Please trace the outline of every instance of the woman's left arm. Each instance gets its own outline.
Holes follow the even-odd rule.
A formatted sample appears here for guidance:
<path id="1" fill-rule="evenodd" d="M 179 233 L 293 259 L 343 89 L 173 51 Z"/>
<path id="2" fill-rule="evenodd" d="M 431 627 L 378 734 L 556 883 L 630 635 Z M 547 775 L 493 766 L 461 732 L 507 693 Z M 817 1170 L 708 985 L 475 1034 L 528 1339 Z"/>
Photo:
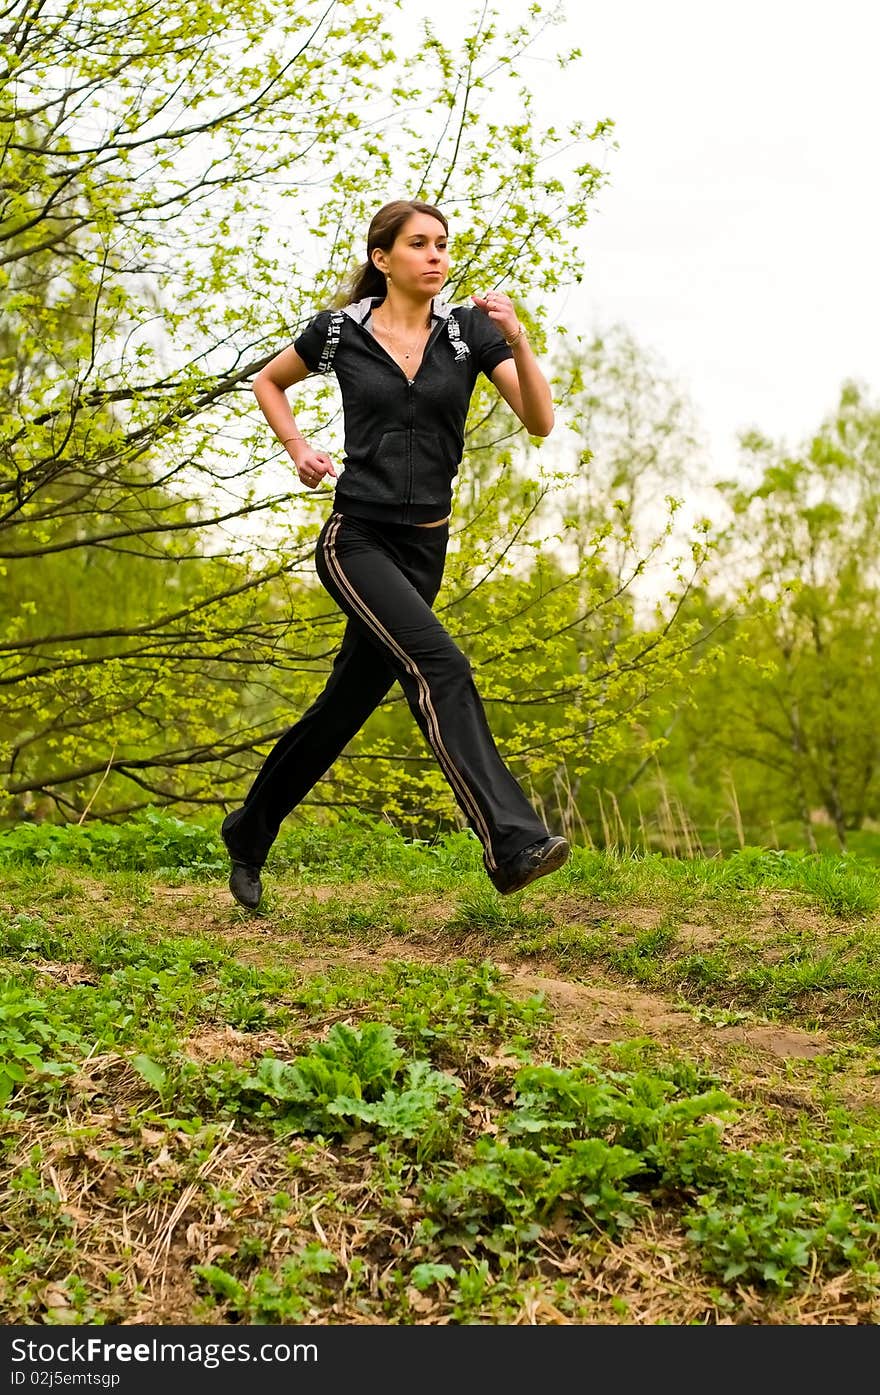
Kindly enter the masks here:
<path id="1" fill-rule="evenodd" d="M 473 301 L 497 327 L 511 347 L 514 358 L 502 360 L 490 374 L 493 384 L 531 435 L 542 437 L 549 435 L 554 423 L 554 412 L 550 387 L 533 352 L 510 299 L 502 292 L 493 291 L 485 295 L 472 295 Z"/>

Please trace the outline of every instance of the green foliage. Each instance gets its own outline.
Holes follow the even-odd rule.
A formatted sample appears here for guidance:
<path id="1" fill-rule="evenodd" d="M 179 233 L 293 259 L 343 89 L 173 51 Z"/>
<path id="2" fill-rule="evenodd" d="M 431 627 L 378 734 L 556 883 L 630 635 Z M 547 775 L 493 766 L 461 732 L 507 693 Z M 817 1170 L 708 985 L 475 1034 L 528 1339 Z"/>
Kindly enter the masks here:
<path id="1" fill-rule="evenodd" d="M 184 868 L 189 877 L 216 876 L 228 867 L 228 858 L 216 827 L 178 818 L 166 811 L 148 808 L 119 824 L 95 822 L 65 825 L 21 823 L 0 832 L 0 866 L 14 867 L 55 864 L 86 868 L 145 871 L 161 876 Z"/>
<path id="2" fill-rule="evenodd" d="M 533 1042 L 537 1030 L 550 1018 L 546 1004 L 536 995 L 518 1003 L 505 991 L 502 971 L 489 961 L 476 965 L 463 960 L 452 960 L 439 965 L 410 963 L 405 961 L 387 963 L 379 972 L 354 974 L 346 969 L 314 977 L 296 993 L 296 1000 L 313 1012 L 364 1010 L 382 1002 L 398 1039 L 414 1052 L 426 1051 L 433 1055 L 458 1055 L 486 1032 L 515 1049 L 526 1050 Z"/>
<path id="3" fill-rule="evenodd" d="M 715 1179 L 722 1120 L 738 1107 L 730 1097 L 714 1089 L 698 1095 L 686 1094 L 675 1078 L 607 1073 L 587 1064 L 579 1068 L 561 1070 L 545 1066 L 523 1068 L 514 1079 L 514 1107 L 500 1124 L 508 1138 L 478 1141 L 471 1166 L 425 1188 L 424 1198 L 427 1209 L 452 1231 L 491 1248 L 536 1240 L 547 1223 L 561 1215 L 588 1233 L 596 1226 L 614 1235 L 634 1224 L 645 1204 L 642 1190 L 652 1184 L 659 1188 L 694 1184 L 701 1172 Z M 638 1178 L 638 1190 L 625 1185 Z"/>
<path id="4" fill-rule="evenodd" d="M 47 958 L 52 958 L 70 949 L 69 939 L 38 916 L 17 913 L 10 916 L 0 915 L 0 949 L 4 955 L 12 954 L 23 958 L 32 955 Z"/>
<path id="5" fill-rule="evenodd" d="M 693 1139 L 699 1121 L 711 1115 L 709 1130 L 715 1139 L 720 1136 L 721 1121 L 737 1108 L 731 1097 L 714 1090 L 692 1095 L 693 1083 L 641 1073 L 612 1076 L 587 1066 L 579 1070 L 560 1070 L 548 1067 L 525 1067 L 516 1076 L 517 1099 L 507 1127 L 512 1135 L 530 1134 L 545 1142 L 597 1133 L 622 1146 L 650 1157 L 654 1149 L 670 1154 L 684 1138 Z"/>
<path id="6" fill-rule="evenodd" d="M 620 1072 L 611 1077 L 590 1065 L 565 1071 L 533 1067 L 518 1073 L 515 1107 L 505 1124 L 509 1137 L 527 1139 L 529 1147 L 484 1138 L 475 1145 L 472 1165 L 423 1188 L 425 1206 L 454 1242 L 499 1250 L 536 1241 L 547 1223 L 564 1215 L 575 1230 L 599 1227 L 614 1235 L 636 1223 L 650 1195 L 659 1198 L 678 1189 L 703 1193 L 685 1217 L 688 1238 L 698 1247 L 702 1266 L 726 1283 L 748 1281 L 784 1291 L 800 1285 L 817 1265 L 830 1274 L 851 1266 L 873 1273 L 880 1231 L 875 1160 L 848 1156 L 845 1197 L 821 1192 L 824 1177 L 830 1180 L 842 1162 L 839 1144 L 813 1140 L 785 1152 L 771 1142 L 749 1151 L 725 1151 L 721 1146 L 723 1123 L 743 1107 L 717 1089 L 689 1095 L 672 1075 Z"/>
<path id="7" fill-rule="evenodd" d="M 410 1280 L 417 1289 L 424 1291 L 433 1285 L 446 1279 L 455 1277 L 456 1271 L 453 1266 L 443 1263 L 436 1263 L 431 1262 L 416 1264 L 410 1274 Z"/>
<path id="8" fill-rule="evenodd" d="M 397 1048 L 393 1032 L 382 1024 L 368 1023 L 361 1029 L 352 1029 L 339 1022 L 331 1030 L 326 1041 L 316 1044 L 310 1053 L 288 1064 L 268 1057 L 262 1062 L 256 1076 L 247 1082 L 249 1086 L 283 1103 L 314 1103 L 323 1109 L 339 1095 L 371 1099 L 392 1084 L 402 1065 L 403 1053 Z"/>
<path id="9" fill-rule="evenodd" d="M 45 1005 L 40 999 L 15 984 L 0 985 L 0 1106 L 5 1105 L 19 1086 L 35 1073 L 57 1078 L 71 1068 L 64 1058 L 68 1052 L 79 1053 L 84 1045 L 80 1036 L 46 1014 Z"/>
<path id="10" fill-rule="evenodd" d="M 880 902 L 880 868 L 826 855 L 812 858 L 804 858 L 799 869 L 799 883 L 835 915 L 845 918 L 862 917 L 876 911 Z"/>
<path id="11" fill-rule="evenodd" d="M 146 1081 L 157 1090 L 161 1090 L 166 1081 L 166 1071 L 150 1057 L 142 1053 L 136 1053 L 131 1059 L 131 1064 Z"/>
<path id="12" fill-rule="evenodd" d="M 770 1193 L 746 1203 L 725 1203 L 714 1196 L 700 1197 L 698 1210 L 691 1212 L 688 1238 L 700 1245 L 704 1267 L 720 1276 L 724 1283 L 757 1281 L 779 1290 L 790 1290 L 803 1281 L 814 1260 L 821 1260 L 824 1269 L 832 1271 L 865 1264 L 880 1232 L 880 1224 L 868 1220 L 846 1201 L 829 1206 L 799 1193 Z"/>
<path id="13" fill-rule="evenodd" d="M 192 1271 L 210 1295 L 208 1308 L 215 1306 L 217 1298 L 223 1303 L 228 1317 L 252 1324 L 302 1323 L 307 1320 L 315 1306 L 327 1301 L 327 1293 L 322 1278 L 334 1275 L 340 1263 L 330 1250 L 311 1242 L 297 1252 L 286 1257 L 276 1271 L 262 1269 L 243 1282 L 217 1264 L 197 1264 Z"/>
<path id="14" fill-rule="evenodd" d="M 721 486 L 728 513 L 727 541 L 718 559 L 748 577 L 752 592 L 724 633 L 713 672 L 696 676 L 663 759 L 667 801 L 689 810 L 700 840 L 728 848 L 738 841 L 841 850 L 863 828 L 870 832 L 880 810 L 874 714 L 878 699 L 880 593 L 876 562 L 876 532 L 880 506 L 880 410 L 867 389 L 849 381 L 841 387 L 838 403 L 813 434 L 794 450 L 753 433 L 745 434 L 738 478 Z M 704 624 L 711 625 L 710 605 L 703 597 Z M 650 803 L 655 791 L 643 788 L 642 804 Z M 724 584 L 721 572 L 715 585 L 719 598 Z"/>
<path id="15" fill-rule="evenodd" d="M 448 1147 L 456 1117 L 463 1115 L 460 1082 L 443 1072 L 436 1071 L 425 1061 L 408 1062 L 398 1088 L 385 1090 L 380 1098 L 372 1103 L 356 1100 L 337 1099 L 328 1109 L 331 1114 L 353 1119 L 373 1127 L 388 1138 L 414 1143 L 416 1159 L 421 1162 L 437 1153 L 441 1145 Z"/>
<path id="16" fill-rule="evenodd" d="M 167 3 L 115 16 L 110 46 L 104 7 L 86 0 L 71 27 L 64 5 L 15 2 L 6 13 L 0 115 L 7 133 L 2 168 L 0 367 L 0 572 L 0 813 L 77 822 L 87 814 L 122 815 L 150 803 L 192 807 L 236 801 L 264 751 L 314 696 L 326 675 L 335 613 L 310 575 L 303 577 L 326 498 L 294 492 L 288 466 L 244 389 L 257 369 L 333 296 L 350 271 L 382 188 L 440 200 L 456 210 L 453 298 L 500 281 L 518 298 L 538 342 L 548 294 L 582 275 L 579 233 L 604 175 L 592 152 L 607 142 L 611 123 L 542 126 L 521 67 L 544 16 L 537 5 L 526 23 L 506 25 L 494 10 L 478 11 L 447 39 L 425 23 L 406 52 L 394 32 L 394 8 L 363 0 L 305 1 L 282 15 L 256 0 L 177 9 Z M 395 814 L 425 809 L 420 831 L 458 822 L 449 792 L 408 760 L 379 781 L 359 762 L 342 787 L 316 796 L 329 807 L 359 803 Z M 523 522 L 533 505 L 504 483 L 497 506 L 479 510 L 468 557 L 503 555 L 509 503 Z M 332 389 L 325 383 L 302 404 L 302 425 L 339 444 Z M 302 217 L 303 190 L 321 186 L 320 204 Z M 498 120 L 503 92 L 516 96 L 514 119 Z M 403 741 L 423 755 L 406 716 Z M 474 423 L 485 417 L 485 399 L 475 402 Z M 98 130 L 82 114 L 102 112 Z"/>
<path id="17" fill-rule="evenodd" d="M 472 871 L 482 866 L 480 844 L 471 830 L 444 832 L 431 841 L 409 837 L 392 823 L 352 808 L 329 827 L 313 815 L 282 830 L 272 852 L 273 863 L 280 869 L 288 868 L 304 876 L 346 881 L 391 874 L 395 877 L 411 876 L 416 883 L 436 884 L 438 871 L 444 881 L 459 871 Z"/>
<path id="18" fill-rule="evenodd" d="M 425 1158 L 448 1132 L 450 1117 L 460 1109 L 460 1083 L 420 1060 L 406 1062 L 389 1025 L 367 1022 L 358 1030 L 337 1022 L 324 1041 L 316 1044 L 309 1053 L 288 1063 L 264 1057 L 255 1074 L 244 1080 L 242 1090 L 266 1096 L 281 1108 L 281 1116 L 288 1129 L 323 1134 L 346 1132 L 357 1122 L 370 1126 L 388 1137 L 416 1143 L 418 1157 Z"/>
<path id="19" fill-rule="evenodd" d="M 399 828 L 354 812 L 328 828 L 313 816 L 283 830 L 272 853 L 271 867 L 279 873 L 293 871 L 303 878 L 347 882 L 369 877 L 403 878 L 415 889 L 460 889 L 454 922 L 463 928 L 501 933 L 542 929 L 548 922 L 545 911 L 530 908 L 518 898 L 502 900 L 486 886 L 479 843 L 470 831 L 448 832 L 431 842 L 406 837 Z M 724 858 L 667 859 L 658 854 L 623 854 L 575 846 L 570 861 L 557 877 L 557 885 L 612 906 L 648 887 L 689 895 L 701 887 L 718 894 L 772 887 L 802 890 L 841 919 L 869 915 L 880 903 L 880 874 L 874 861 L 852 855 L 808 854 L 803 851 L 745 847 Z M 19 824 L 0 832 L 0 868 L 36 868 L 51 866 L 149 873 L 163 878 L 185 873 L 188 879 L 225 878 L 229 860 L 218 834 L 218 820 L 182 819 L 162 809 L 147 809 L 120 824 L 91 821 L 81 825 Z M 643 953 L 662 950 L 665 931 L 644 940 Z M 472 886 L 465 879 L 472 873 L 477 878 Z M 27 924 L 23 921 L 19 933 L 26 936 Z"/>
<path id="20" fill-rule="evenodd" d="M 184 1194 L 194 1290 L 189 1316 L 201 1322 L 495 1321 L 626 1318 L 626 1296 L 596 1309 L 595 1282 L 624 1241 L 646 1285 L 654 1272 L 668 1298 L 666 1256 L 703 1321 L 822 1313 L 827 1283 L 848 1315 L 864 1314 L 880 1290 L 880 1172 L 877 1147 L 875 1006 L 880 1000 L 876 926 L 810 913 L 801 924 L 766 925 L 767 896 L 816 860 L 749 849 L 731 860 L 620 859 L 581 849 L 571 885 L 543 901 L 555 925 L 577 904 L 570 887 L 595 885 L 622 910 L 602 918 L 605 951 L 646 934 L 626 905 L 661 905 L 665 927 L 717 921 L 715 946 L 668 944 L 662 955 L 618 957 L 614 984 L 594 977 L 584 996 L 620 993 L 653 971 L 678 1015 L 690 1010 L 689 1056 L 671 1054 L 659 1017 L 634 1038 L 619 1015 L 610 1041 L 583 1044 L 584 1023 L 535 996 L 499 965 L 442 958 L 432 935 L 431 960 L 362 965 L 360 955 L 310 977 L 281 921 L 277 938 L 186 937 L 161 926 L 169 897 L 150 898 L 142 876 L 75 877 L 51 867 L 6 871 L 0 1059 L 20 1069 L 5 1077 L 0 1156 L 6 1211 L 0 1246 L 0 1309 L 9 1319 L 80 1323 L 125 1321 L 151 1301 L 116 1247 L 123 1222 L 157 1246 Z M 756 1013 L 777 1015 L 772 1034 L 830 997 L 837 1043 L 825 1057 L 751 1058 L 762 1037 L 752 1016 L 746 1052 L 730 1051 L 731 1006 L 748 995 Z M 403 917 L 423 902 L 415 860 L 431 863 L 430 848 L 404 848 L 397 894 Z M 719 1007 L 701 1016 L 684 996 L 699 959 L 706 1001 Z M 798 891 L 803 904 L 822 905 L 819 883 Z M 236 946 L 249 960 L 257 943 L 265 969 L 234 958 Z"/>
<path id="21" fill-rule="evenodd" d="M 444 1222 L 451 1239 L 470 1245 L 481 1242 L 499 1251 L 536 1240 L 543 1230 L 539 1220 L 541 1198 L 552 1166 L 532 1149 L 514 1147 L 488 1139 L 480 1139 L 474 1148 L 474 1163 L 455 1172 L 445 1180 L 429 1184 L 424 1188 L 423 1201 L 429 1214 Z"/>

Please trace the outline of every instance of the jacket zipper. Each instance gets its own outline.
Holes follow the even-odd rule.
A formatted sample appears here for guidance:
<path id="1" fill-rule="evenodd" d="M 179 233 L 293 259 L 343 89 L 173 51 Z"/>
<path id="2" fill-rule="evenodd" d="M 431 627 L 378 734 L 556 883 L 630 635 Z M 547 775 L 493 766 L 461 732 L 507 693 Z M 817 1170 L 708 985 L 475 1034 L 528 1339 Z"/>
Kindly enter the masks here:
<path id="1" fill-rule="evenodd" d="M 370 332 L 358 321 L 358 326 L 364 338 L 369 341 L 374 352 L 378 353 L 386 361 L 390 361 L 399 371 L 406 381 L 408 397 L 407 464 L 407 482 L 405 498 L 402 506 L 403 522 L 409 522 L 409 512 L 411 505 L 414 474 L 414 395 L 415 381 L 422 369 L 429 353 L 446 328 L 446 321 L 441 319 L 432 331 L 426 344 L 421 362 L 414 378 L 410 379 L 401 367 Z"/>
<path id="2" fill-rule="evenodd" d="M 406 496 L 404 506 L 405 522 L 409 522 L 409 513 L 412 502 L 412 492 L 414 477 L 414 431 L 415 417 L 414 396 L 416 380 L 424 365 L 430 352 L 446 329 L 446 320 L 441 320 L 433 330 L 426 344 L 420 364 L 415 376 L 411 379 L 407 378 L 409 413 L 408 444 L 408 475 Z"/>
<path id="3" fill-rule="evenodd" d="M 408 517 L 411 501 L 414 472 L 414 380 L 408 380 L 409 425 L 408 430 L 408 477 L 406 494 L 404 504 L 405 522 L 410 522 Z"/>
<path id="4" fill-rule="evenodd" d="M 356 322 L 365 340 L 368 341 L 374 353 L 379 355 L 384 362 L 390 362 L 403 376 L 408 385 L 412 385 L 421 371 L 429 352 L 433 348 L 446 326 L 446 320 L 440 320 L 429 336 L 421 362 L 414 378 L 410 379 L 394 358 L 390 355 L 373 335 L 358 322 Z"/>

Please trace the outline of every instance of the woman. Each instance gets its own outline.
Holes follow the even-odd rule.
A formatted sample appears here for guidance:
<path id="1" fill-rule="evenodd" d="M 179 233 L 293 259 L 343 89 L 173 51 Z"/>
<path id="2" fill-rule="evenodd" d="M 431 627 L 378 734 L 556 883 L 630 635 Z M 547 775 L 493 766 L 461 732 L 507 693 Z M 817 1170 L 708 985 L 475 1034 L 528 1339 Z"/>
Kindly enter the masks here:
<path id="1" fill-rule="evenodd" d="M 499 757 L 466 659 L 431 610 L 443 573 L 453 481 L 462 455 L 467 408 L 480 370 L 485 373 L 531 434 L 546 437 L 553 425 L 552 395 L 507 295 L 497 291 L 471 297 L 474 304 L 452 309 L 438 298 L 448 272 L 447 220 L 438 209 L 419 201 L 398 200 L 381 207 L 369 226 L 366 261 L 354 278 L 351 302 L 340 310 L 322 312 L 257 375 L 252 388 L 270 427 L 293 460 L 299 480 L 311 490 L 337 474 L 329 455 L 314 448 L 297 427 L 285 392 L 314 372 L 335 371 L 341 389 L 345 424 L 344 470 L 335 487 L 334 508 L 319 537 L 316 552 L 317 575 L 349 621 L 324 692 L 269 753 L 242 805 L 227 815 L 220 830 L 233 864 L 229 886 L 239 905 L 256 910 L 262 893 L 260 871 L 282 821 L 332 764 L 397 680 L 483 852 L 484 865 L 496 889 L 507 895 L 563 865 L 570 851 L 564 839 L 550 834 Z"/>

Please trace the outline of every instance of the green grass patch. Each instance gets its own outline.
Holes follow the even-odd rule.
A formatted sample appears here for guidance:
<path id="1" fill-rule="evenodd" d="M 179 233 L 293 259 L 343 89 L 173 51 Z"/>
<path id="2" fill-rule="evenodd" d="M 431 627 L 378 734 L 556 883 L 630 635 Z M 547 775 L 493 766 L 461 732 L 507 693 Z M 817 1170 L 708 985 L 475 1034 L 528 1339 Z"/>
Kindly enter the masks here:
<path id="1" fill-rule="evenodd" d="M 648 896 L 665 900 L 691 897 L 733 900 L 745 893 L 775 888 L 803 891 L 812 903 L 844 918 L 871 915 L 880 905 L 880 867 L 873 858 L 746 847 L 725 858 L 672 859 L 656 853 L 628 854 L 574 847 L 569 863 L 552 877 L 554 890 L 575 892 L 611 907 Z M 88 823 L 83 825 L 21 824 L 0 831 L 0 867 L 38 870 L 51 866 L 146 874 L 159 879 L 224 879 L 229 865 L 219 834 L 219 816 L 203 822 L 178 818 L 162 810 L 148 809 L 119 824 Z M 414 889 L 443 891 L 476 876 L 483 891 L 487 890 L 479 843 L 471 832 L 446 833 L 432 842 L 408 840 L 391 825 L 350 814 L 331 827 L 307 821 L 284 828 L 272 850 L 267 868 L 276 875 L 294 874 L 305 883 L 389 879 Z"/>
<path id="2" fill-rule="evenodd" d="M 524 1322 L 655 1321 L 823 1321 L 831 1302 L 843 1322 L 880 1321 L 879 939 L 874 871 L 855 859 L 743 851 L 724 860 L 626 857 L 578 849 L 565 869 L 516 897 L 500 898 L 487 883 L 475 839 L 462 833 L 427 847 L 355 821 L 338 836 L 293 827 L 278 850 L 269 911 L 246 917 L 221 892 L 226 863 L 212 870 L 212 832 L 184 833 L 162 814 L 114 842 L 97 825 L 49 834 L 3 835 L 0 904 L 0 1314 L 7 1323 Z M 821 1028 L 834 1038 L 821 1056 L 753 1063 L 753 1045 L 725 1055 L 724 1031 L 758 1023 Z M 516 981 L 532 957 L 556 976 L 562 1010 Z M 588 1033 L 589 993 L 620 1008 Z M 639 1021 L 636 995 L 655 994 L 658 1027 Z M 680 1020 L 688 1012 L 687 1034 L 665 1037 L 663 1004 Z"/>

